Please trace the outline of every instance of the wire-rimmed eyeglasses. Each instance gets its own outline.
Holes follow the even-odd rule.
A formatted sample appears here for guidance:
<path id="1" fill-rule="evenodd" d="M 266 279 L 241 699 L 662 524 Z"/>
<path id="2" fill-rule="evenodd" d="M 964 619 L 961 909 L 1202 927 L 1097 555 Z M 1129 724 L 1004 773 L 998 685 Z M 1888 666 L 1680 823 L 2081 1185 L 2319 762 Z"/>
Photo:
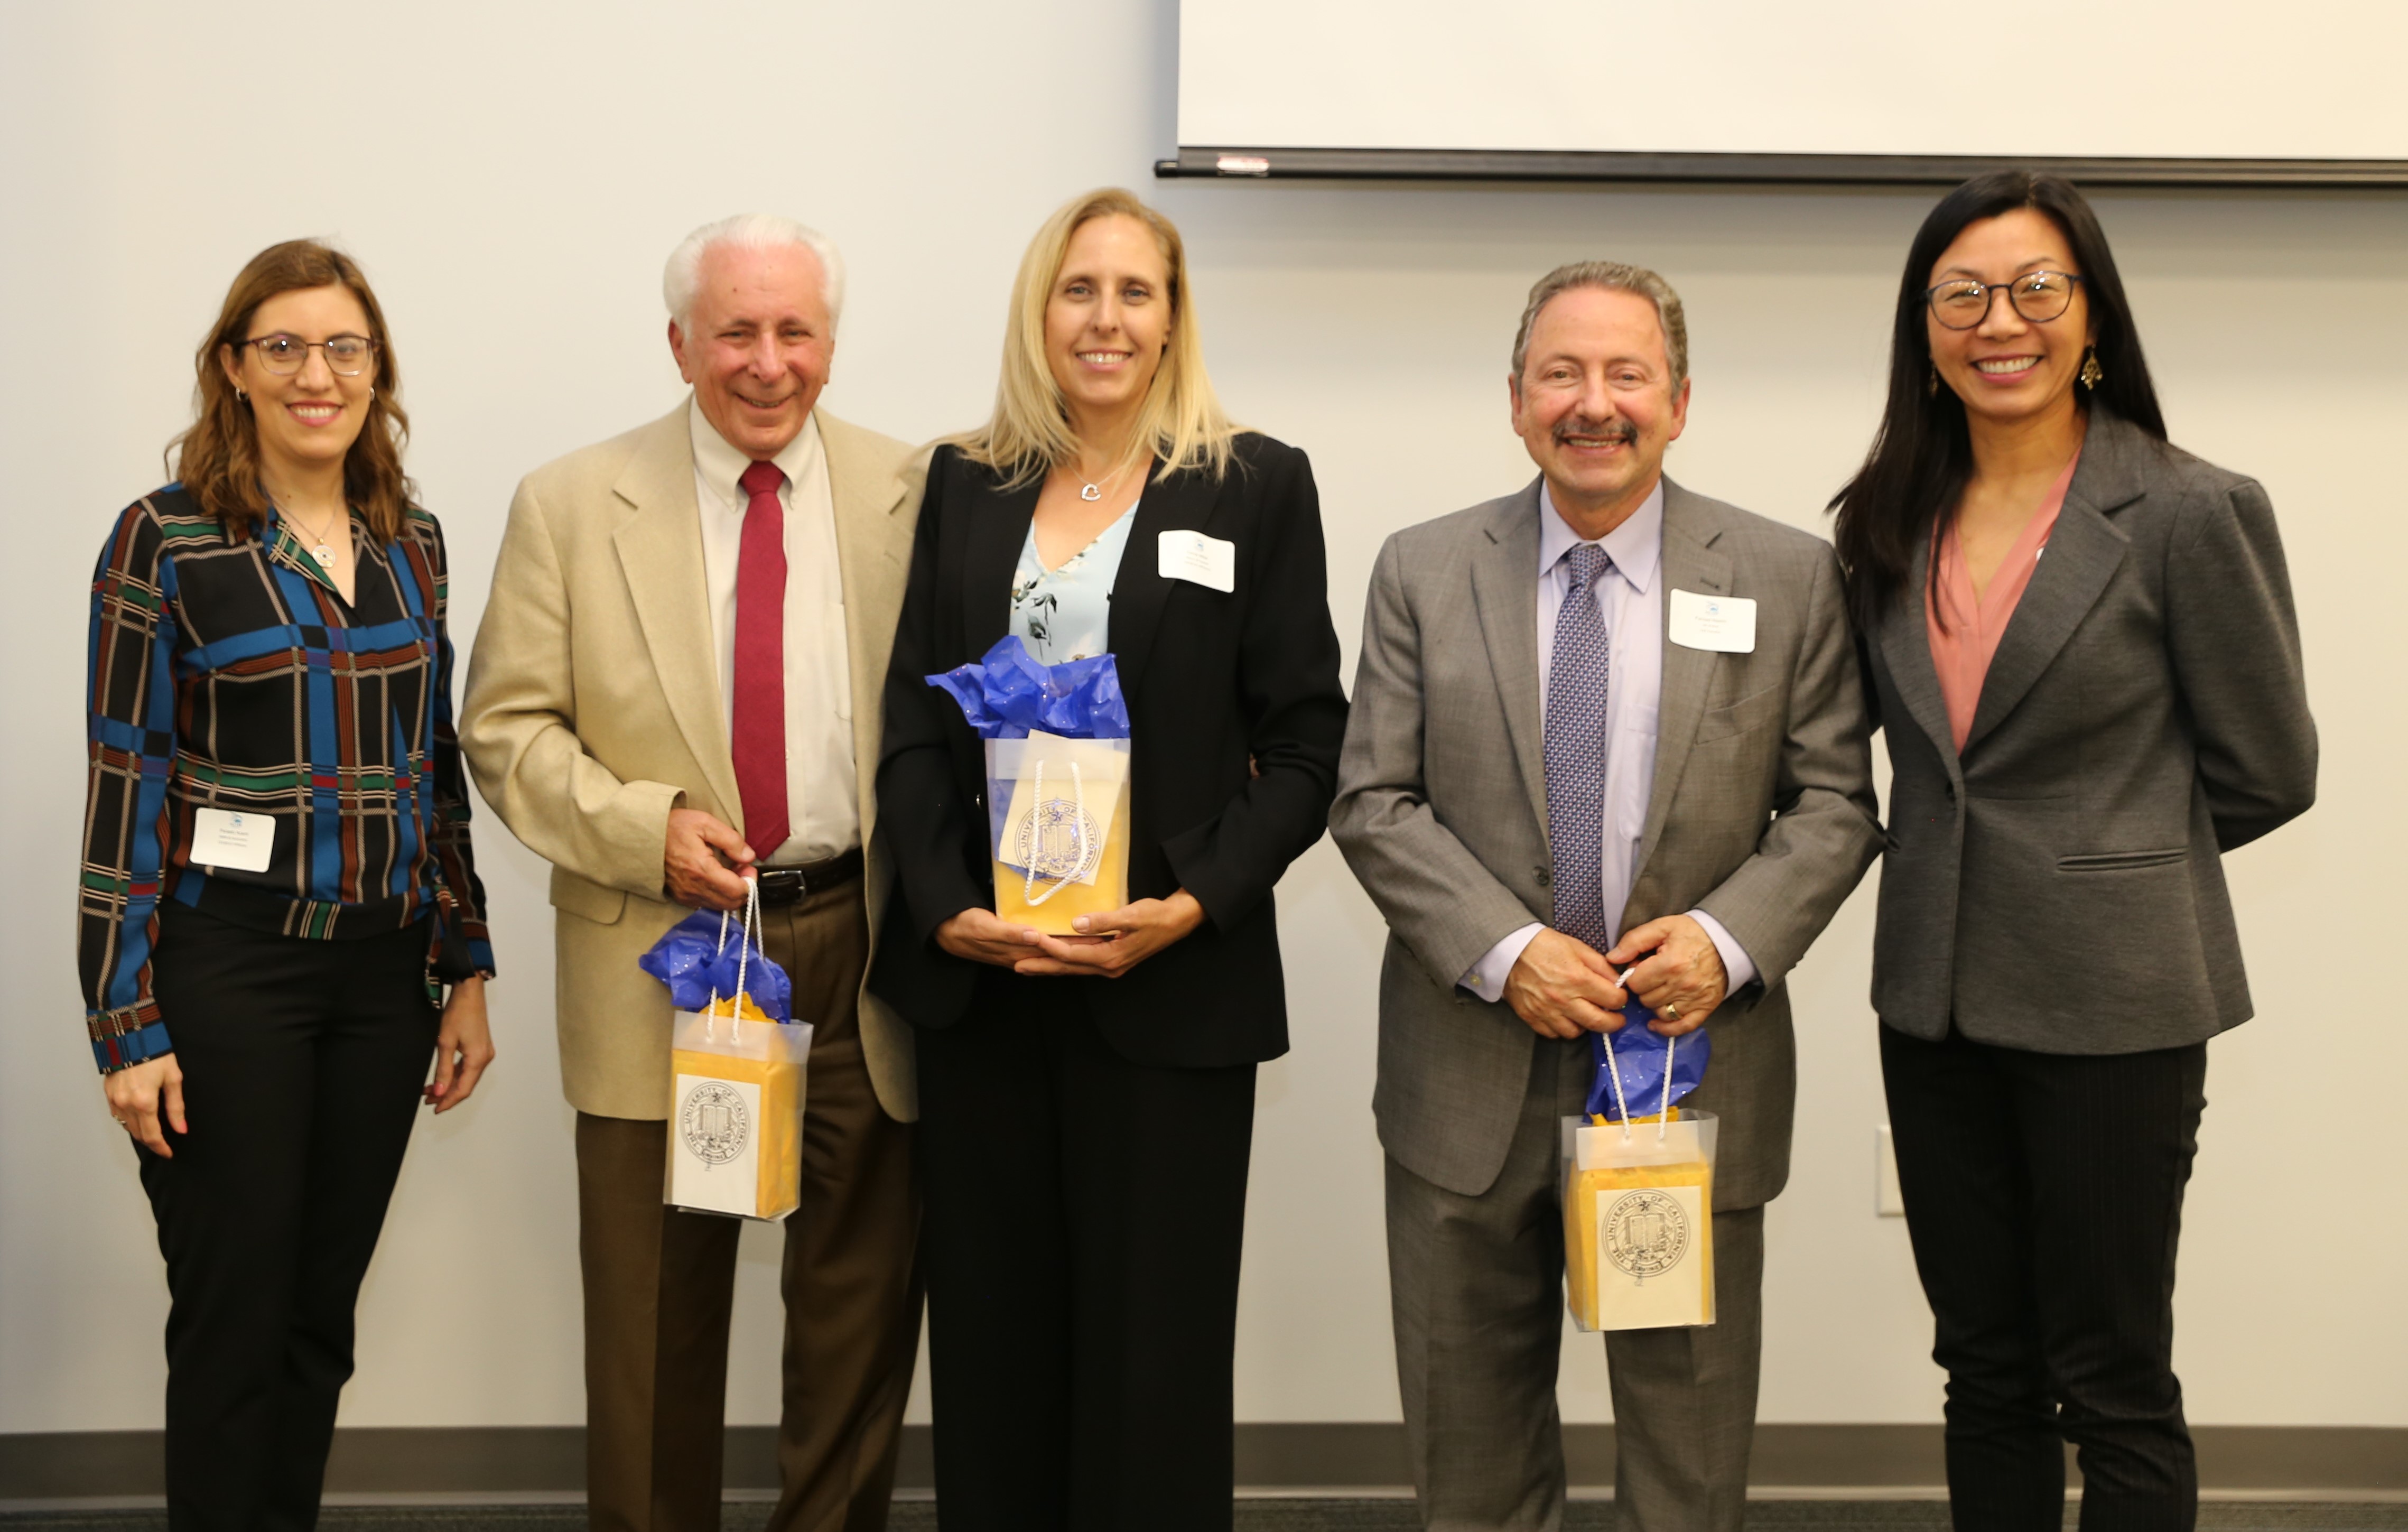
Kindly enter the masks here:
<path id="1" fill-rule="evenodd" d="M 2082 277 L 2069 273 L 2042 270 L 2024 273 L 2008 282 L 1986 284 L 1968 278 L 1942 282 L 1928 289 L 1925 295 L 1934 316 L 1942 326 L 1953 330 L 1970 330 L 1982 323 L 1990 311 L 1992 293 L 2004 291 L 2015 313 L 2031 322 L 2047 322 L 2064 315 Z"/>
<path id="2" fill-rule="evenodd" d="M 264 366 L 271 373 L 289 377 L 302 369 L 311 350 L 322 351 L 329 368 L 337 374 L 348 377 L 360 375 L 371 365 L 378 344 L 370 337 L 354 335 L 338 335 L 321 342 L 310 342 L 281 332 L 240 342 L 256 351 Z"/>

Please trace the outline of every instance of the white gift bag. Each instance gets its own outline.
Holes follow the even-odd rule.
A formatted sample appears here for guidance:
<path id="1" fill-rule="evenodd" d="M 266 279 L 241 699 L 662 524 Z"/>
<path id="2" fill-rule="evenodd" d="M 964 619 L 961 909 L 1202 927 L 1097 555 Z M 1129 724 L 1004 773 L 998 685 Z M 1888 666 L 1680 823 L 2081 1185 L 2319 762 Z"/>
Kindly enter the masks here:
<path id="1" fill-rule="evenodd" d="M 1671 1068 L 1669 1057 L 1665 1071 L 1667 1101 L 1658 1115 L 1631 1123 L 1626 1103 L 1619 1122 L 1571 1118 L 1565 1120 L 1563 1199 L 1568 1305 L 1577 1329 L 1593 1331 L 1713 1324 L 1715 1321 L 1712 1231 L 1712 1185 L 1717 1123 L 1715 1116 L 1670 1105 Z M 1615 1097 L 1620 1103 L 1620 1077 L 1615 1067 Z"/>
<path id="2" fill-rule="evenodd" d="M 773 1221 L 788 1216 L 799 1204 L 800 1159 L 811 1027 L 808 1023 L 781 1024 L 767 1018 L 742 990 L 748 952 L 739 954 L 738 994 L 724 1000 L 714 995 L 703 1012 L 677 1012 L 673 1023 L 671 1116 L 668 1123 L 666 1201 L 679 1208 Z M 750 881 L 743 939 L 758 945 L 757 887 Z M 723 951 L 728 923 L 723 918 Z"/>

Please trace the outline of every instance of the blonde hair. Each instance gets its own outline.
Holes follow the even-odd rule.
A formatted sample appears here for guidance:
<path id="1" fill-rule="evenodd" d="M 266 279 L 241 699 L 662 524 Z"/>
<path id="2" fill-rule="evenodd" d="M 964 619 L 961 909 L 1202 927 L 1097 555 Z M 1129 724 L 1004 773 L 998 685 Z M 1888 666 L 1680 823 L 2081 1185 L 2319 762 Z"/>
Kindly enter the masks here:
<path id="1" fill-rule="evenodd" d="M 1163 461 L 1161 477 L 1190 467 L 1207 470 L 1216 479 L 1226 472 L 1237 429 L 1224 413 L 1206 371 L 1182 239 L 1173 222 L 1125 190 L 1107 187 L 1075 198 L 1053 214 L 1036 234 L 1023 258 L 1012 289 L 995 408 L 987 423 L 959 439 L 963 456 L 1008 476 L 1009 483 L 1021 486 L 1076 456 L 1079 446 L 1045 351 L 1045 314 L 1071 239 L 1080 227 L 1096 219 L 1122 215 L 1140 221 L 1152 232 L 1166 262 L 1171 317 L 1168 343 L 1149 389 L 1124 465 L 1149 451 Z"/>

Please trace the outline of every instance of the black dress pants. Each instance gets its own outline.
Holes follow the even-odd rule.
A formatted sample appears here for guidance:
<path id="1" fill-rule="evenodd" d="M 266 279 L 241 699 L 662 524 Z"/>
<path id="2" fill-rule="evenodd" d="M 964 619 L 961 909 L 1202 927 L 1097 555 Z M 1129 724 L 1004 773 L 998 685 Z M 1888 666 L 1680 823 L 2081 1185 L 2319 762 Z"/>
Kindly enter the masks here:
<path id="1" fill-rule="evenodd" d="M 1190 1069 L 1142 1067 L 1124 1060 L 1096 1030 L 1082 990 L 1106 979 L 1025 979 L 999 971 L 984 977 L 971 1012 L 952 1028 L 919 1034 L 922 1154 L 938 1507 L 946 1532 L 1225 1531 L 1232 1525 L 1234 1341 L 1255 1067 Z"/>
<path id="2" fill-rule="evenodd" d="M 1936 1323 L 1935 1360 L 1948 1372 L 1944 1437 L 1953 1523 L 1959 1532 L 2056 1532 L 2064 1511 L 2063 1442 L 2073 1442 L 2085 1482 L 2080 1524 L 2085 1532 L 2186 1532 L 2196 1525 L 2197 1470 L 2172 1361 L 2172 1306 L 2181 1206 L 2204 1105 L 2205 1045 L 2114 1055 L 2052 1055 L 1973 1042 L 1953 1032 L 1937 1044 L 1880 1028 L 1885 1090 L 1911 1242 Z"/>
<path id="3" fill-rule="evenodd" d="M 356 940 L 318 940 L 257 932 L 169 903 L 163 915 L 153 983 L 183 1077 L 189 1133 L 169 1136 L 172 1159 L 136 1146 L 168 1271 L 166 1481 L 170 1526 L 177 1532 L 284 1532 L 313 1527 L 341 1388 L 352 1371 L 354 1301 L 376 1244 L 429 1067 L 439 1017 L 424 990 L 429 923 Z"/>

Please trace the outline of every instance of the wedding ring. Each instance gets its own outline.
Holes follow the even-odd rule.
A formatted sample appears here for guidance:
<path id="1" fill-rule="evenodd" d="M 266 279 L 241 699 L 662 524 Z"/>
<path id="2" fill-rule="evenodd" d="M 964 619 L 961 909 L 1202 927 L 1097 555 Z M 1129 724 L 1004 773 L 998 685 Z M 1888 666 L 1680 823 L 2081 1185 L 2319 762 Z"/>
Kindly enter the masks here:
<path id="1" fill-rule="evenodd" d="M 1663 1013 L 1666 1019 L 1674 1021 L 1678 1021 L 1678 1009 L 1677 1005 L 1671 1005 L 1668 1004 Z"/>

